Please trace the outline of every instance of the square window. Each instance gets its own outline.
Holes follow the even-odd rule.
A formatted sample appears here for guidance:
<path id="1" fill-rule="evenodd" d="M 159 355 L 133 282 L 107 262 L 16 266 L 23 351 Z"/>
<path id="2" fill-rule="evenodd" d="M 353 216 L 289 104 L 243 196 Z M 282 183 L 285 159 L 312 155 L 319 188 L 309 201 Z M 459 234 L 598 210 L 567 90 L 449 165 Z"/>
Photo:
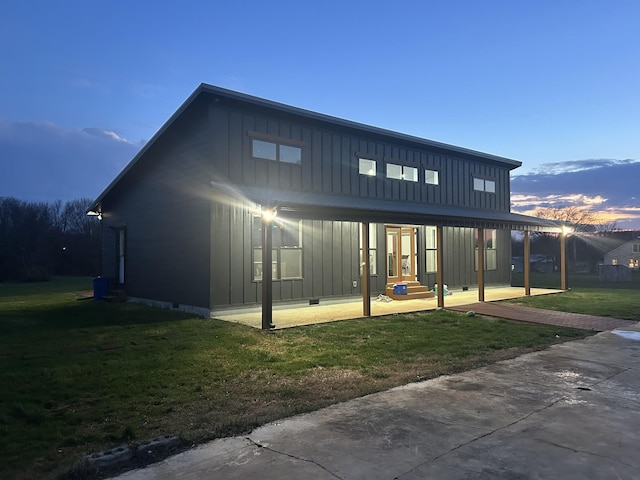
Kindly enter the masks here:
<path id="1" fill-rule="evenodd" d="M 403 166 L 403 176 L 404 180 L 413 182 L 417 182 L 418 180 L 418 169 L 414 167 Z"/>
<path id="2" fill-rule="evenodd" d="M 376 175 L 376 161 L 373 160 L 360 158 L 359 161 L 359 173 L 363 175 L 374 176 Z"/>
<path id="3" fill-rule="evenodd" d="M 495 193 L 495 181 L 489 180 L 485 180 L 485 191 L 491 193 Z"/>
<path id="4" fill-rule="evenodd" d="M 425 183 L 432 185 L 438 185 L 439 183 L 439 172 L 435 170 L 427 170 L 429 169 L 425 170 Z"/>
<path id="5" fill-rule="evenodd" d="M 484 180 L 479 178 L 474 177 L 473 180 L 473 186 L 474 190 L 479 191 L 484 191 Z"/>
<path id="6" fill-rule="evenodd" d="M 277 160 L 277 146 L 275 143 L 254 139 L 252 141 L 252 153 L 253 157 L 271 160 Z"/>
<path id="7" fill-rule="evenodd" d="M 402 166 L 394 164 L 387 164 L 386 169 L 386 174 L 387 178 L 398 179 L 402 179 Z"/>
<path id="8" fill-rule="evenodd" d="M 285 145 L 279 145 L 279 161 L 288 163 L 301 164 L 301 147 L 296 147 Z"/>

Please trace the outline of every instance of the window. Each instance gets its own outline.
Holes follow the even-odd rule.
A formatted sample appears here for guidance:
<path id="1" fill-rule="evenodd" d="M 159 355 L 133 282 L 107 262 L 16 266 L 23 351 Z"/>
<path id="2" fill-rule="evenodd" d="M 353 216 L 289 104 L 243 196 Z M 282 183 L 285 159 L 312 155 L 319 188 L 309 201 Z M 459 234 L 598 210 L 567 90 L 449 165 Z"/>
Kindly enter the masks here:
<path id="1" fill-rule="evenodd" d="M 439 185 L 439 171 L 426 169 L 425 172 L 425 182 L 426 184 L 435 185 Z"/>
<path id="2" fill-rule="evenodd" d="M 302 255 L 301 220 L 277 219 L 271 224 L 272 232 L 272 279 L 283 279 L 302 278 Z M 252 229 L 253 261 L 253 280 L 258 281 L 262 280 L 263 267 L 262 262 L 262 218 L 254 215 Z"/>
<path id="3" fill-rule="evenodd" d="M 615 258 L 613 258 L 612 261 L 612 265 L 617 265 L 618 263 L 617 259 Z"/>
<path id="4" fill-rule="evenodd" d="M 630 258 L 629 261 L 629 268 L 634 269 L 638 269 L 639 267 L 639 261 L 638 259 Z"/>
<path id="5" fill-rule="evenodd" d="M 637 253 L 640 252 L 640 244 L 633 244 L 633 248 L 632 249 L 633 253 Z"/>
<path id="6" fill-rule="evenodd" d="M 436 273 L 437 269 L 437 249 L 436 230 L 436 226 L 426 226 L 425 236 L 426 244 L 426 273 Z"/>
<path id="7" fill-rule="evenodd" d="M 496 189 L 496 185 L 494 180 L 482 179 L 483 178 L 473 177 L 473 186 L 474 190 L 478 191 L 482 191 L 490 193 L 495 193 Z"/>
<path id="8" fill-rule="evenodd" d="M 484 229 L 484 270 L 497 270 L 497 231 L 494 229 Z M 475 233 L 476 237 L 475 242 L 476 246 L 475 247 L 474 264 L 476 272 L 478 269 L 478 246 L 477 237 L 478 231 L 476 228 Z"/>
<path id="9" fill-rule="evenodd" d="M 370 275 L 377 275 L 377 265 L 376 261 L 377 255 L 377 233 L 376 224 L 369 224 L 369 259 Z M 361 277 L 363 272 L 362 265 L 362 253 L 363 249 L 362 238 L 362 233 L 361 224 L 360 223 L 359 234 L 359 257 L 358 261 L 360 265 L 359 271 Z"/>
<path id="10" fill-rule="evenodd" d="M 302 150 L 300 147 L 265 141 L 254 138 L 252 140 L 252 157 L 259 158 L 287 163 L 297 164 L 301 164 L 301 154 Z"/>
<path id="11" fill-rule="evenodd" d="M 397 179 L 409 181 L 414 182 L 418 182 L 418 172 L 417 168 L 388 163 L 386 167 L 386 174 L 387 178 Z"/>
<path id="12" fill-rule="evenodd" d="M 359 158 L 359 174 L 363 175 L 374 176 L 376 175 L 376 162 L 377 161 L 363 158 Z"/>

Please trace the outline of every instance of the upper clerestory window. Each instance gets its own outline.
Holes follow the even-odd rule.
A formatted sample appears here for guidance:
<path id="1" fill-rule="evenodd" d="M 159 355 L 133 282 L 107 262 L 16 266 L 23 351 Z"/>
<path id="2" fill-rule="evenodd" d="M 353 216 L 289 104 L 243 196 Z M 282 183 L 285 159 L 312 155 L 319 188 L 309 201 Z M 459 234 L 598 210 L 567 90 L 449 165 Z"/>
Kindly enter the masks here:
<path id="1" fill-rule="evenodd" d="M 302 148 L 304 144 L 295 140 L 275 137 L 256 132 L 249 132 L 252 142 L 252 157 L 257 158 L 294 164 L 300 164 L 302 157 Z"/>
<path id="2" fill-rule="evenodd" d="M 473 186 L 474 190 L 478 191 L 482 191 L 490 193 L 495 193 L 496 187 L 495 181 L 476 177 L 473 177 Z"/>
<path id="3" fill-rule="evenodd" d="M 425 172 L 425 182 L 426 184 L 435 185 L 439 185 L 439 171 L 435 170 L 426 169 Z"/>
<path id="4" fill-rule="evenodd" d="M 372 176 L 376 176 L 376 161 L 374 160 L 363 158 L 359 158 L 359 174 L 363 175 Z"/>
<path id="5" fill-rule="evenodd" d="M 389 163 L 387 163 L 387 178 L 397 179 L 414 182 L 418 182 L 418 169 L 414 167 L 405 166 Z"/>

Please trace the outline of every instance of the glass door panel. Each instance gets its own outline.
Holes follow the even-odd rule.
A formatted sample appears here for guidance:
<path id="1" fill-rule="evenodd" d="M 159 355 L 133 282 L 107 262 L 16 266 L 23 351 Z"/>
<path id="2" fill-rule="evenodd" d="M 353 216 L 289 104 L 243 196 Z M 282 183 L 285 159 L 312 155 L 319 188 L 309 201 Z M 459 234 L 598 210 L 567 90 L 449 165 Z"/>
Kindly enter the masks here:
<path id="1" fill-rule="evenodd" d="M 390 281 L 397 280 L 400 275 L 398 258 L 399 260 L 399 245 L 398 238 L 400 229 L 387 227 L 387 276 Z"/>

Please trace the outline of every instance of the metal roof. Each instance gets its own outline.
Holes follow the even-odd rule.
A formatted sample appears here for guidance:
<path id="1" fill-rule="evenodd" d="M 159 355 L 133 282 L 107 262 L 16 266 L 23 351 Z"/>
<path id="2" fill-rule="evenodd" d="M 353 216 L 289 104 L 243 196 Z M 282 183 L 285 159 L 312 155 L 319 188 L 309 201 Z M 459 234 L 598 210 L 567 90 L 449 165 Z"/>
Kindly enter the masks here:
<path id="1" fill-rule="evenodd" d="M 180 116 L 190 105 L 203 95 L 210 95 L 221 100 L 224 99 L 248 105 L 277 111 L 333 126 L 351 129 L 367 135 L 374 135 L 388 139 L 447 152 L 453 156 L 458 155 L 470 156 L 493 163 L 497 163 L 512 169 L 521 166 L 521 162 L 511 159 L 409 135 L 351 121 L 295 107 L 211 85 L 202 83 L 186 100 L 103 191 L 94 201 L 90 211 L 98 211 L 102 201 L 119 182 L 137 163 L 155 142 Z"/>

